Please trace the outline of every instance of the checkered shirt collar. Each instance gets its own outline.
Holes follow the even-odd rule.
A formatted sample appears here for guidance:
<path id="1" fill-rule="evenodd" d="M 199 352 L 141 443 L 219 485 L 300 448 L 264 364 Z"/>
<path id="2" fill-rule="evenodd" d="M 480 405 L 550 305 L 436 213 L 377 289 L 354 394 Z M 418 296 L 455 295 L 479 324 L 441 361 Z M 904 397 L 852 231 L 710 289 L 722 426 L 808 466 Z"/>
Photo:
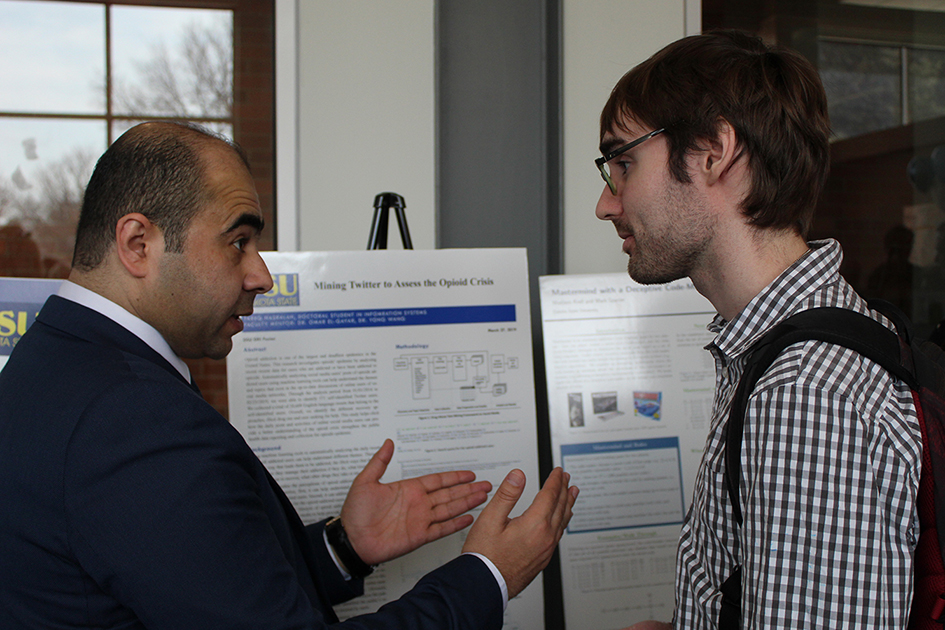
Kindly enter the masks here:
<path id="1" fill-rule="evenodd" d="M 707 327 L 709 331 L 718 334 L 708 347 L 715 346 L 725 357 L 734 358 L 746 351 L 760 335 L 802 308 L 806 298 L 824 284 L 823 279 L 828 283 L 834 283 L 840 280 L 839 270 L 842 260 L 842 252 L 839 242 L 833 239 L 808 242 L 809 251 L 791 265 L 749 302 L 735 318 L 727 322 L 718 314 Z M 779 310 L 777 305 L 793 305 L 787 310 Z"/>

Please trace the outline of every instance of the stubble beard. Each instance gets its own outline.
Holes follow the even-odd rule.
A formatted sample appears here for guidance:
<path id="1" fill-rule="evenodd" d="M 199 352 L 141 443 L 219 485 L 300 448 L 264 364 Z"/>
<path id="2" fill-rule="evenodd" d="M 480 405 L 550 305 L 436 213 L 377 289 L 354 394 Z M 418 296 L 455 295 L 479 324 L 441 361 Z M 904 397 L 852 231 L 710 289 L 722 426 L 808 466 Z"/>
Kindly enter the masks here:
<path id="1" fill-rule="evenodd" d="M 195 302 L 178 297 L 175 301 L 172 296 L 183 296 L 195 292 L 199 295 L 204 293 L 204 279 L 196 273 L 184 253 L 169 253 L 162 259 L 160 281 L 163 295 L 168 296 L 168 300 L 162 305 L 167 311 L 176 314 L 168 320 L 171 325 L 160 331 L 176 354 L 182 358 L 191 359 L 211 358 L 215 360 L 224 359 L 233 348 L 232 334 L 222 329 L 228 325 L 229 314 L 223 322 L 224 313 L 210 313 L 206 309 L 214 307 L 203 301 Z M 186 306 L 190 311 L 183 310 Z"/>
<path id="2" fill-rule="evenodd" d="M 638 240 L 635 254 L 630 256 L 628 262 L 628 273 L 633 280 L 641 284 L 665 284 L 689 276 L 697 260 L 701 258 L 704 248 L 697 244 L 681 242 L 672 235 L 664 237 L 658 236 L 647 239 L 642 243 Z"/>
<path id="3" fill-rule="evenodd" d="M 713 233 L 714 222 L 703 201 L 694 195 L 692 185 L 672 180 L 660 202 L 661 212 L 672 213 L 671 220 L 665 222 L 661 232 L 642 230 L 634 233 L 635 240 L 633 253 L 629 255 L 628 272 L 632 279 L 641 284 L 664 284 L 690 276 L 703 259 Z"/>

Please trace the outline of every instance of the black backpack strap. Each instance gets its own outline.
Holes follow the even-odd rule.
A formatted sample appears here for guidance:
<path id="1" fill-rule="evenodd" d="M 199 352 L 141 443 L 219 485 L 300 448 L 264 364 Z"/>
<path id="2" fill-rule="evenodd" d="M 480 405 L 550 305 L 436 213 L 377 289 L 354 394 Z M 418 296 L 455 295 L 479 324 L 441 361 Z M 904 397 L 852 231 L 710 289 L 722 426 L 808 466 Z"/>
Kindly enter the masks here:
<path id="1" fill-rule="evenodd" d="M 851 310 L 833 307 L 820 307 L 799 312 L 769 330 L 750 348 L 744 371 L 734 393 L 727 424 L 723 431 L 725 453 L 725 483 L 736 522 L 740 527 L 743 522 L 739 490 L 741 475 L 740 457 L 747 401 L 757 382 L 785 348 L 804 341 L 816 340 L 838 345 L 851 349 L 875 362 L 914 388 L 917 384 L 912 365 L 908 336 L 903 338 L 873 319 Z M 737 566 L 720 587 L 722 598 L 719 619 L 719 630 L 735 630 L 740 627 L 741 607 L 741 566 Z M 908 335 L 908 321 L 904 317 L 900 321 L 890 318 L 901 334 Z"/>
<path id="2" fill-rule="evenodd" d="M 741 608 L 740 604 L 741 598 L 741 566 L 735 568 L 728 578 L 724 581 L 720 587 L 722 596 L 720 612 L 718 620 L 718 626 L 719 630 L 739 630 L 740 626 Z"/>
<path id="3" fill-rule="evenodd" d="M 739 481 L 741 477 L 740 457 L 745 414 L 748 399 L 757 382 L 782 351 L 789 346 L 809 340 L 817 340 L 849 348 L 877 363 L 912 387 L 916 385 L 915 375 L 903 365 L 903 347 L 897 334 L 869 317 L 847 309 L 831 307 L 820 307 L 799 312 L 771 329 L 752 346 L 744 371 L 734 394 L 727 424 L 724 430 L 725 452 L 725 475 L 726 485 L 736 522 L 741 525 L 743 520 L 739 497 Z"/>

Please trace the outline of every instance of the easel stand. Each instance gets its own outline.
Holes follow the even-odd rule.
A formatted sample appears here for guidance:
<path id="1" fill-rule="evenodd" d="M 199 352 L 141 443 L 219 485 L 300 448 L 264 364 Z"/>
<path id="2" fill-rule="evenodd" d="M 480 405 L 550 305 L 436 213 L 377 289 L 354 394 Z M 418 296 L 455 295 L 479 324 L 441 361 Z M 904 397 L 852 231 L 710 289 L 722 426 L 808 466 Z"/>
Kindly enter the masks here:
<path id="1" fill-rule="evenodd" d="M 390 208 L 394 207 L 404 249 L 413 249 L 405 214 L 405 204 L 404 199 L 401 195 L 390 192 L 386 192 L 376 195 L 374 202 L 375 211 L 372 222 L 367 250 L 387 249 L 387 238 Z"/>

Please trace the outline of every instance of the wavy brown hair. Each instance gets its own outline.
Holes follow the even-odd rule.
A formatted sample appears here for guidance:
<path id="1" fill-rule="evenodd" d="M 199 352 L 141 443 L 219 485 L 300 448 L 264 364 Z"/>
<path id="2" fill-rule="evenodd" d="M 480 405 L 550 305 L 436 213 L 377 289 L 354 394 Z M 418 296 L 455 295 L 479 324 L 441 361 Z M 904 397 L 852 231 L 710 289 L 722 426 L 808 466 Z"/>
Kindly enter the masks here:
<path id="1" fill-rule="evenodd" d="M 727 121 L 735 131 L 740 156 L 748 160 L 751 179 L 750 189 L 740 206 L 752 225 L 760 228 L 791 229 L 806 237 L 818 197 L 828 174 L 830 127 L 825 93 L 817 71 L 809 61 L 795 51 L 768 45 L 756 36 L 738 31 L 715 31 L 675 41 L 624 75 L 614 88 L 601 114 L 601 135 L 625 128 L 629 119 L 652 129 L 666 128 L 670 172 L 680 182 L 691 183 L 686 164 L 687 156 L 717 137 L 720 122 Z"/>

